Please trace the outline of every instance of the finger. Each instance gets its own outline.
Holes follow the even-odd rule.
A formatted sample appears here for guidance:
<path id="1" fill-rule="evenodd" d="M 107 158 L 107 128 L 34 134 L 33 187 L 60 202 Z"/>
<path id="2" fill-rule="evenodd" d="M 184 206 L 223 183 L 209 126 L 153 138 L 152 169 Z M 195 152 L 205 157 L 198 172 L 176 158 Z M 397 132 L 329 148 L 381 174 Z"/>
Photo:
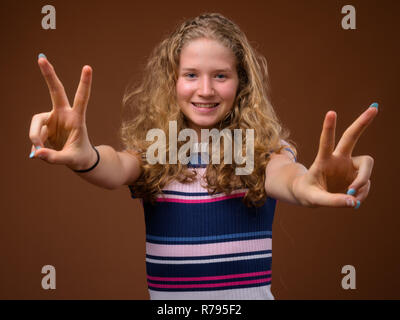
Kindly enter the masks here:
<path id="1" fill-rule="evenodd" d="M 34 145 L 32 145 L 31 150 L 29 157 L 30 159 L 33 158 L 34 158 L 36 150 L 36 148 Z M 39 147 L 37 147 L 37 148 L 41 148 Z"/>
<path id="2" fill-rule="evenodd" d="M 53 147 L 49 141 L 48 138 L 48 129 L 47 125 L 44 125 L 41 130 L 41 135 L 40 133 L 41 139 L 41 140 L 43 143 L 45 148 L 52 148 L 53 150 Z"/>
<path id="3" fill-rule="evenodd" d="M 69 103 L 63 86 L 61 82 L 58 78 L 55 72 L 54 68 L 47 59 L 41 56 L 38 60 L 38 63 L 42 74 L 47 84 L 50 94 L 54 109 L 69 106 Z"/>
<path id="4" fill-rule="evenodd" d="M 322 206 L 327 207 L 336 207 L 341 208 L 349 207 L 354 208 L 357 203 L 357 199 L 353 196 L 340 193 L 330 193 L 324 190 L 316 189 L 316 191 L 313 191 L 311 197 L 311 206 L 314 207 Z"/>
<path id="5" fill-rule="evenodd" d="M 40 133 L 41 141 L 43 141 L 45 144 L 48 138 L 48 129 L 47 125 L 44 125 L 41 130 L 41 135 Z"/>
<path id="6" fill-rule="evenodd" d="M 343 134 L 334 152 L 335 153 L 345 156 L 351 156 L 353 150 L 359 138 L 363 132 L 372 121 L 377 114 L 379 110 L 375 107 L 370 107 L 360 115 L 346 130 Z"/>
<path id="7" fill-rule="evenodd" d="M 89 99 L 91 90 L 92 74 L 92 68 L 89 66 L 84 66 L 82 70 L 81 75 L 80 81 L 74 100 L 73 109 L 74 109 L 82 115 L 84 115 L 85 114 Z"/>
<path id="8" fill-rule="evenodd" d="M 370 190 L 371 185 L 371 181 L 369 179 L 366 184 L 362 186 L 358 189 L 356 194 L 355 197 L 360 203 L 364 202 L 368 195 Z"/>
<path id="9" fill-rule="evenodd" d="M 329 111 L 326 115 L 324 120 L 323 127 L 320 138 L 319 148 L 318 153 L 318 157 L 322 158 L 326 158 L 330 156 L 334 150 L 335 142 L 336 115 L 337 114 L 333 111 Z"/>
<path id="10" fill-rule="evenodd" d="M 372 157 L 368 156 L 357 156 L 359 157 L 354 157 L 352 158 L 354 167 L 358 170 L 357 176 L 354 180 L 350 185 L 348 189 L 350 194 L 357 192 L 360 187 L 366 184 L 369 180 L 371 176 L 374 163 L 374 159 Z"/>
<path id="11" fill-rule="evenodd" d="M 42 140 L 42 128 L 47 122 L 50 116 L 50 112 L 45 112 L 47 113 L 42 113 L 34 115 L 32 119 L 29 133 L 29 137 L 34 146 L 37 146 L 44 147 L 44 140 Z"/>

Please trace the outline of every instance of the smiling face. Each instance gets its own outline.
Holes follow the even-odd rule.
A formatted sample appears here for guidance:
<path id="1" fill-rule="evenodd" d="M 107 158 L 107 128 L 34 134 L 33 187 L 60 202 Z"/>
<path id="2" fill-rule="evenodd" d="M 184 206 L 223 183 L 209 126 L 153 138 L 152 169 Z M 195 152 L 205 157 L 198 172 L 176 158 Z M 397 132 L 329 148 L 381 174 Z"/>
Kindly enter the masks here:
<path id="1" fill-rule="evenodd" d="M 190 128 L 195 129 L 200 139 L 200 129 L 205 128 L 209 129 L 214 128 L 216 124 L 223 120 L 232 108 L 235 99 L 239 81 L 236 68 L 236 59 L 232 51 L 215 40 L 205 38 L 201 38 L 192 41 L 185 45 L 181 51 L 178 78 L 176 86 L 177 98 L 179 106 L 186 117 Z"/>

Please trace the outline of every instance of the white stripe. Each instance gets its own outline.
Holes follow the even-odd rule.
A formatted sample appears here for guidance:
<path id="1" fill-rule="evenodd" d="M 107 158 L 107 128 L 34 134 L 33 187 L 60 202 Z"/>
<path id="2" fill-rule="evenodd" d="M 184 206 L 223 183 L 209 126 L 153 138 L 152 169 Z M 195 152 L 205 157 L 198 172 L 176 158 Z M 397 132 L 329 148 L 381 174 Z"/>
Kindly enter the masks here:
<path id="1" fill-rule="evenodd" d="M 271 292 L 271 285 L 267 285 L 265 286 L 261 286 L 249 288 L 231 289 L 226 290 L 200 291 L 186 291 L 182 292 L 160 291 L 149 289 L 150 299 L 153 300 L 274 300 L 274 296 Z"/>
<path id="2" fill-rule="evenodd" d="M 273 256 L 271 255 L 273 254 L 269 253 L 268 254 L 252 255 L 248 256 L 232 257 L 226 258 L 206 259 L 198 260 L 200 259 L 194 260 L 161 260 L 149 258 L 146 258 L 146 262 L 148 262 L 158 264 L 200 264 L 211 263 L 224 262 L 233 261 L 250 260 L 254 259 L 267 258 Z"/>

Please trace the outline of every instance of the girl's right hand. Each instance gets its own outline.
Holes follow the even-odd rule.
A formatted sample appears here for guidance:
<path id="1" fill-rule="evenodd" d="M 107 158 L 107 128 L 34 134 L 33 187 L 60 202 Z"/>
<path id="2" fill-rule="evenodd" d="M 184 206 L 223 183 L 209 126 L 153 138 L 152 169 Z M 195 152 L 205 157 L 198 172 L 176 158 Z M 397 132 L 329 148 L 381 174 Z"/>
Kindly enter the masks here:
<path id="1" fill-rule="evenodd" d="M 92 70 L 90 66 L 83 66 L 79 85 L 75 95 L 73 106 L 71 108 L 62 83 L 58 78 L 53 67 L 46 58 L 40 55 L 38 62 L 41 72 L 45 79 L 49 90 L 53 106 L 51 111 L 37 114 L 34 115 L 31 122 L 29 137 L 33 144 L 30 157 L 39 158 L 49 163 L 66 165 L 73 170 L 80 170 L 87 169 L 95 163 L 97 156 L 89 140 L 87 131 L 85 118 L 87 106 L 90 95 L 92 76 Z"/>

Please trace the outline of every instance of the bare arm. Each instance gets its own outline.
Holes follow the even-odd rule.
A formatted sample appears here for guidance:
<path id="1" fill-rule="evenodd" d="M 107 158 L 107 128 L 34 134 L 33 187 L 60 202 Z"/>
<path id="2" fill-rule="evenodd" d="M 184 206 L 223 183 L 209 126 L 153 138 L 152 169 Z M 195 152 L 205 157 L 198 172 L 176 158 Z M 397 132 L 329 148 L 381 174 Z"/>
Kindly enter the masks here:
<path id="1" fill-rule="evenodd" d="M 282 151 L 281 155 L 273 153 L 269 162 L 266 168 L 266 174 L 265 189 L 268 196 L 283 201 L 294 204 L 300 204 L 300 203 L 293 193 L 293 182 L 297 176 L 305 174 L 307 170 L 302 164 L 294 162 L 293 155 L 287 151 Z"/>
<path id="2" fill-rule="evenodd" d="M 92 170 L 84 173 L 77 173 L 81 178 L 97 186 L 111 190 L 116 189 L 124 185 L 130 185 L 134 183 L 140 175 L 141 171 L 139 157 L 128 151 L 118 152 L 110 146 L 104 145 L 96 147 L 100 156 L 99 164 Z M 91 161 L 89 163 L 94 164 L 97 158 L 95 151 L 93 150 Z M 86 167 L 90 167 L 90 165 L 86 165 Z"/>

